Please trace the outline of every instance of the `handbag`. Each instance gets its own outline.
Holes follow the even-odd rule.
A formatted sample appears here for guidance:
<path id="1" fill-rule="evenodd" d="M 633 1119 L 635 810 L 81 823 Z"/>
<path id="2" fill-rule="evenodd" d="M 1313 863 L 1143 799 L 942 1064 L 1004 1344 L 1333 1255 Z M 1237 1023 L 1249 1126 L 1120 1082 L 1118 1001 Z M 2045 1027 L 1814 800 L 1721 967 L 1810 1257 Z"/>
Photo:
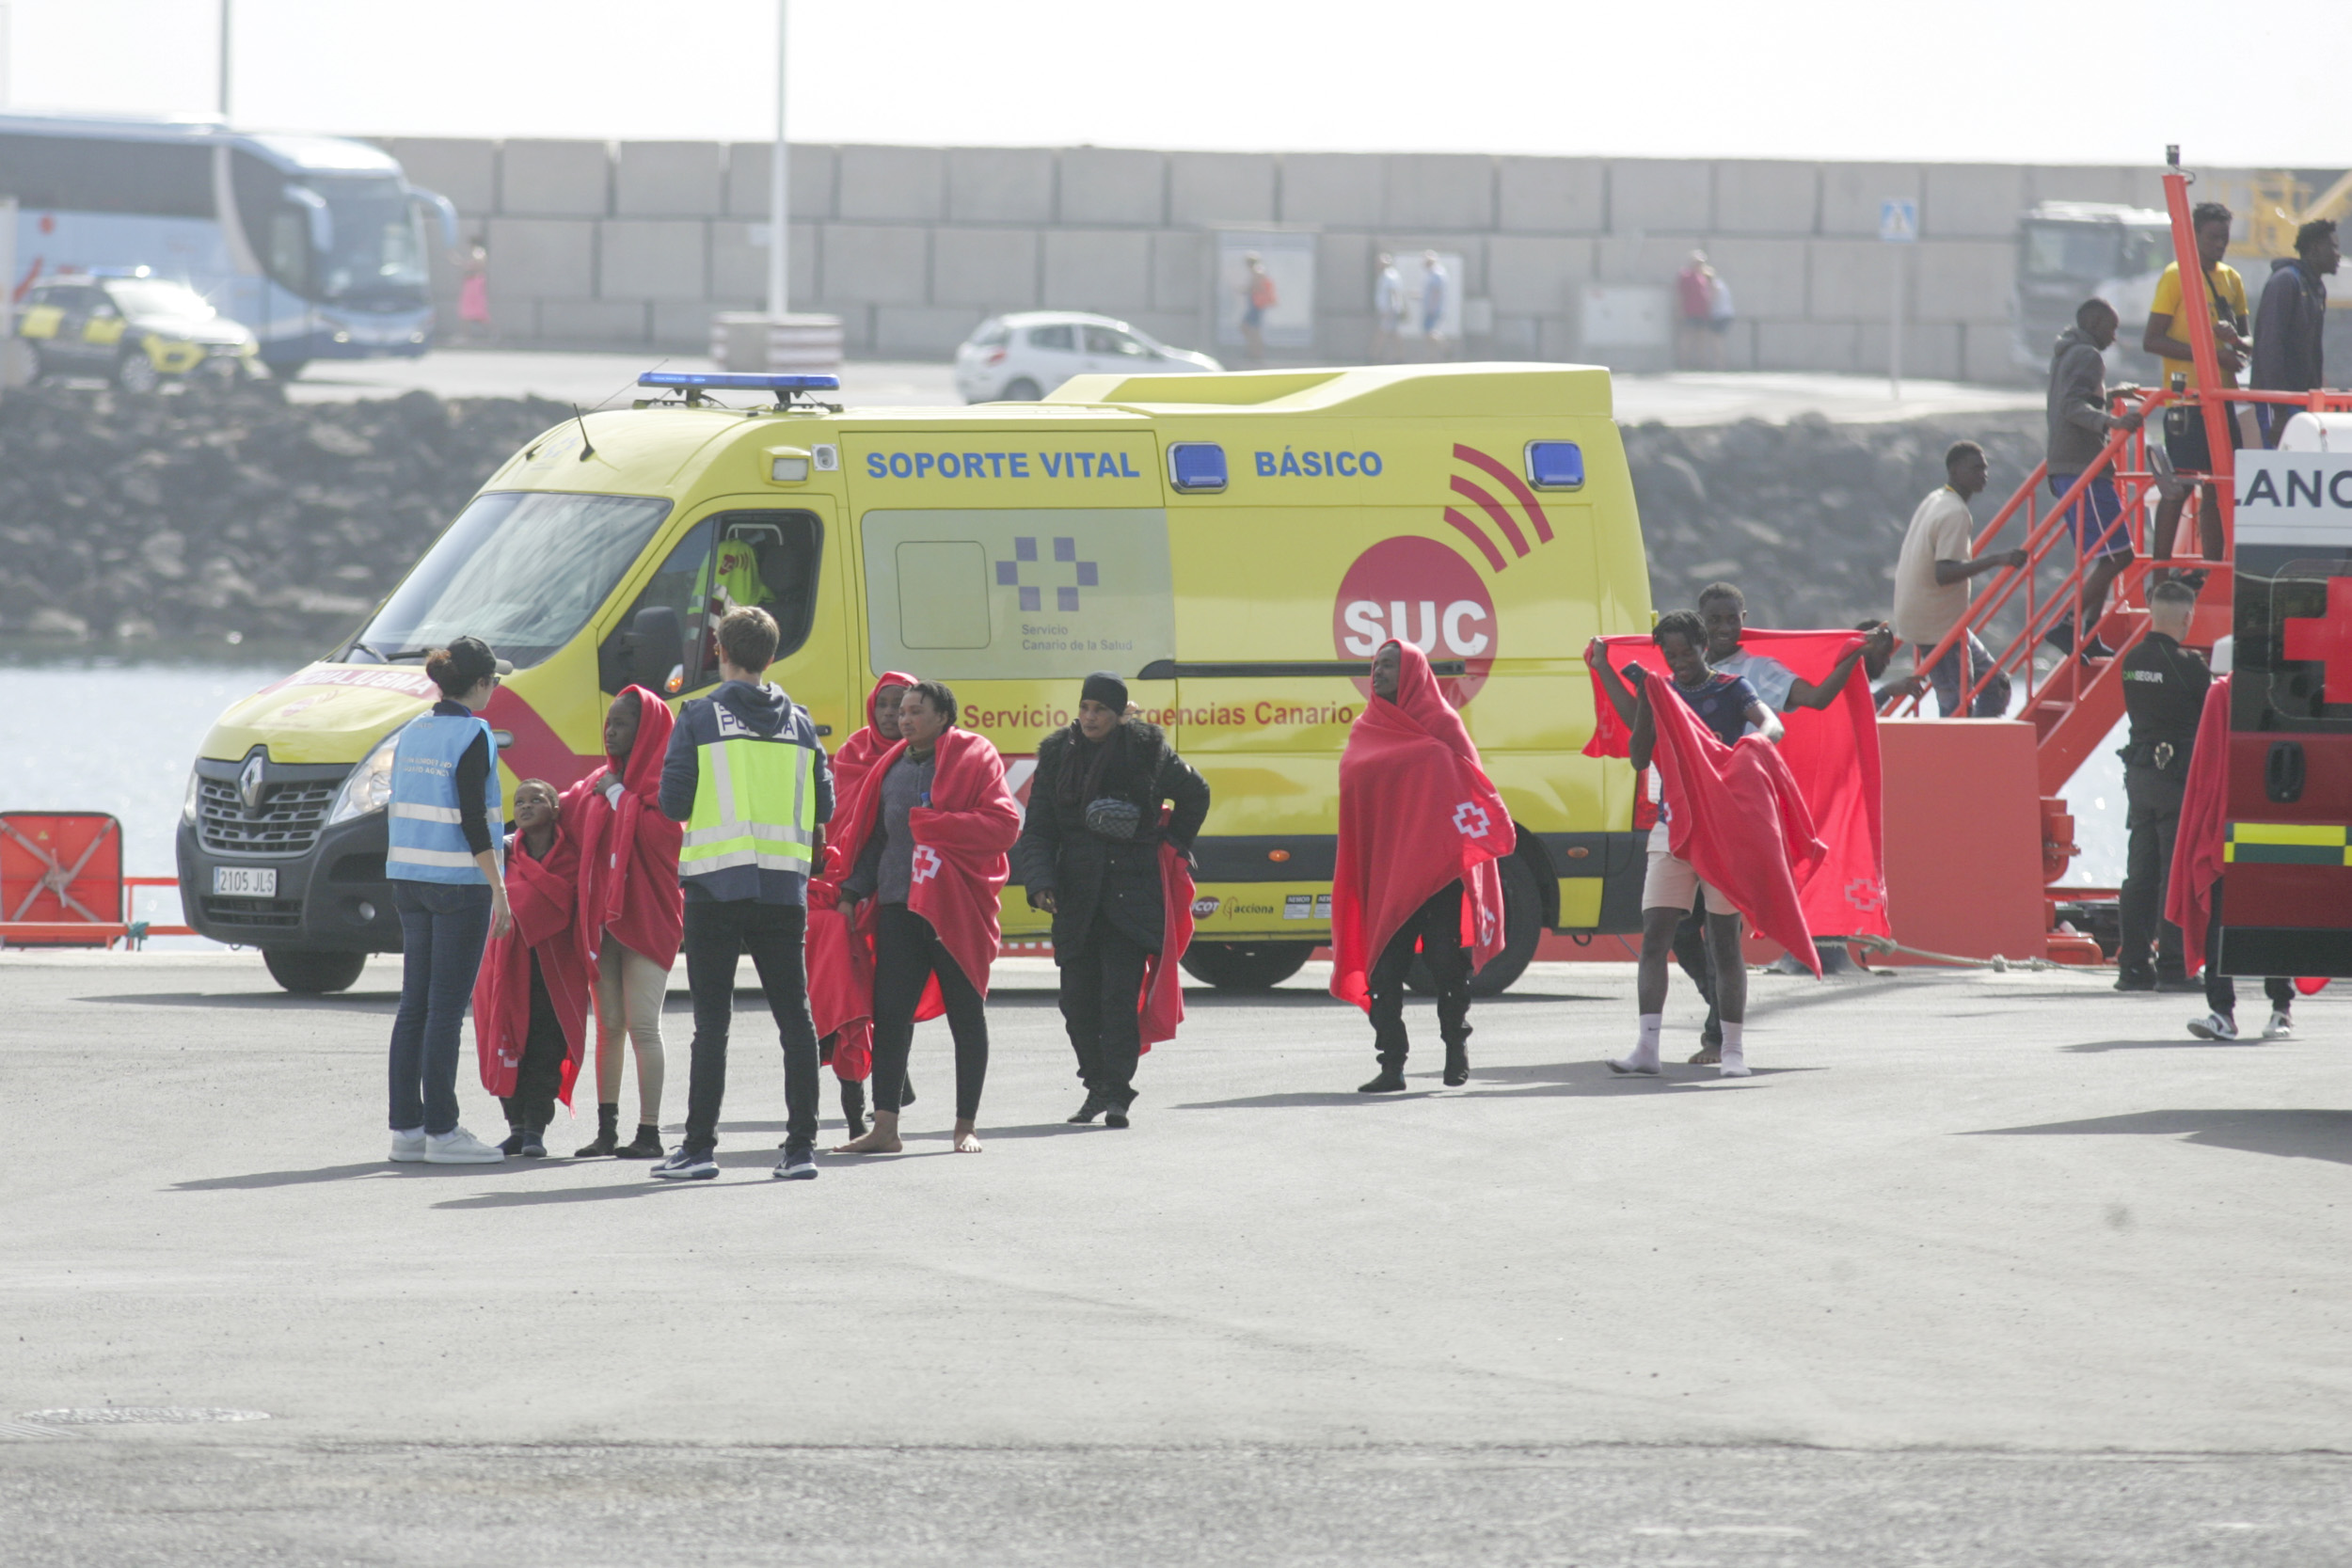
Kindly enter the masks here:
<path id="1" fill-rule="evenodd" d="M 1133 800 L 1105 795 L 1089 801 L 1085 809 L 1085 819 L 1088 830 L 1102 838 L 1115 842 L 1132 842 L 1136 836 L 1141 824 L 1142 811 Z"/>

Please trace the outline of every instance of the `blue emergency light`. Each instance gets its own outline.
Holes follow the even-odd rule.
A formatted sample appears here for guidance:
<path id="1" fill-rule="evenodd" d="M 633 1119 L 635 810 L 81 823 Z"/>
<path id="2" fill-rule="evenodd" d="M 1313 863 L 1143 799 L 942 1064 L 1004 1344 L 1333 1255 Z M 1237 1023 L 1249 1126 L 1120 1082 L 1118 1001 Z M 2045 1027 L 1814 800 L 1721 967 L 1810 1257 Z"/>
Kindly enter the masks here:
<path id="1" fill-rule="evenodd" d="M 1526 475 L 1531 483 L 1537 489 L 1575 489 L 1582 487 L 1585 478 L 1584 461 L 1579 443 L 1565 441 L 1530 441 L 1525 448 Z"/>
<path id="2" fill-rule="evenodd" d="M 828 374 L 759 373 L 748 372 L 650 372 L 641 374 L 636 384 L 643 387 L 705 390 L 748 390 L 782 393 L 838 390 L 841 385 L 838 376 Z"/>
<path id="3" fill-rule="evenodd" d="M 1222 492 L 1228 485 L 1228 468 L 1225 454 L 1220 445 L 1213 443 L 1175 443 L 1169 449 L 1168 455 L 1171 485 L 1177 492 L 1187 494 L 1206 494 Z"/>

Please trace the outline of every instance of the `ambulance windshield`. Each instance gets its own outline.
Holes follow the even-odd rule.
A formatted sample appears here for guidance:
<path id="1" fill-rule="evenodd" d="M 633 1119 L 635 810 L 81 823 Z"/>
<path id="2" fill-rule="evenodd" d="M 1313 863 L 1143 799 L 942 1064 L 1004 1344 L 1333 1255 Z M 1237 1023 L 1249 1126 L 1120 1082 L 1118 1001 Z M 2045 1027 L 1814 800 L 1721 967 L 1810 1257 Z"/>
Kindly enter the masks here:
<path id="1" fill-rule="evenodd" d="M 664 499 L 506 491 L 480 496 L 454 521 L 398 588 L 347 652 L 358 662 L 414 661 L 460 635 L 477 635 L 519 669 L 541 662 L 570 642 L 643 552 L 671 508 Z"/>

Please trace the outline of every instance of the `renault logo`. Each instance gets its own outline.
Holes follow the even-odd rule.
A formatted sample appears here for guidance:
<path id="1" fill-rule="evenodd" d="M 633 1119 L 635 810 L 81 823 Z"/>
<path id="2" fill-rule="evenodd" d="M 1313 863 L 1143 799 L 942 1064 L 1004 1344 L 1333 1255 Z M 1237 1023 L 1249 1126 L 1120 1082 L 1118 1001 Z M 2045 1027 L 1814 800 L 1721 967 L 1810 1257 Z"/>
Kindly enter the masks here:
<path id="1" fill-rule="evenodd" d="M 246 762 L 238 776 L 239 793 L 247 816 L 260 815 L 265 770 L 265 754 L 258 749 Z"/>

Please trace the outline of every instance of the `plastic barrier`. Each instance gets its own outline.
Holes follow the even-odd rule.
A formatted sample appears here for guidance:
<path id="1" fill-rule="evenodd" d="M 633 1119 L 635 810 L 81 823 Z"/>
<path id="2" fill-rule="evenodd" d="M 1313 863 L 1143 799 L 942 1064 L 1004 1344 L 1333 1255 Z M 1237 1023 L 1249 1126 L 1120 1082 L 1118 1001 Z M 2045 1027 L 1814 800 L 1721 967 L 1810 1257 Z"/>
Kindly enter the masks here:
<path id="1" fill-rule="evenodd" d="M 177 887 L 176 878 L 125 878 L 121 865 L 122 836 L 119 822 L 111 814 L 16 812 L 0 815 L 0 942 L 9 946 L 113 946 L 118 941 L 132 948 L 150 936 L 195 934 L 187 926 L 159 926 L 135 919 L 132 901 L 138 887 Z"/>

